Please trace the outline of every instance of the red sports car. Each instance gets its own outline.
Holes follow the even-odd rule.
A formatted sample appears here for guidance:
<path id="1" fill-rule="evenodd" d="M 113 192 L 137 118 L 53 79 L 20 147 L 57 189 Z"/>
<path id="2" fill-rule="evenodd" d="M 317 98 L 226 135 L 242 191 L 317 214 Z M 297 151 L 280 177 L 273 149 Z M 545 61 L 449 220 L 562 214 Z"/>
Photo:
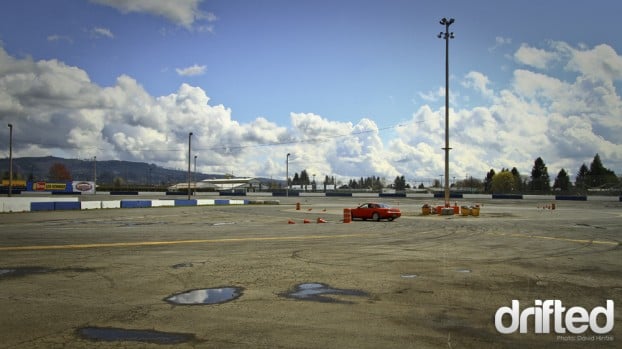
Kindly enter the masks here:
<path id="1" fill-rule="evenodd" d="M 358 218 L 365 220 L 370 219 L 378 221 L 381 219 L 387 219 L 391 221 L 401 216 L 401 212 L 399 208 L 394 208 L 386 204 L 382 203 L 365 203 L 356 208 L 351 209 L 351 215 L 352 219 Z"/>

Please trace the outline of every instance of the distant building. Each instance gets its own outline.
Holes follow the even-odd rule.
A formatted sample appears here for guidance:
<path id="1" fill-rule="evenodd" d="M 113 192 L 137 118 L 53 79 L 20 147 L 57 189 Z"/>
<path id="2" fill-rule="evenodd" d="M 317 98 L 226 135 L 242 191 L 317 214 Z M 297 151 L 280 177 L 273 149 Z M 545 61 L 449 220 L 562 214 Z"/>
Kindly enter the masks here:
<path id="1" fill-rule="evenodd" d="M 198 182 L 191 182 L 190 185 L 191 189 L 200 190 L 227 191 L 244 191 L 251 192 L 261 190 L 261 183 L 258 179 L 251 177 L 241 177 L 239 178 L 206 179 Z M 168 188 L 171 191 L 187 190 L 189 184 L 185 182 L 176 184 Z"/>

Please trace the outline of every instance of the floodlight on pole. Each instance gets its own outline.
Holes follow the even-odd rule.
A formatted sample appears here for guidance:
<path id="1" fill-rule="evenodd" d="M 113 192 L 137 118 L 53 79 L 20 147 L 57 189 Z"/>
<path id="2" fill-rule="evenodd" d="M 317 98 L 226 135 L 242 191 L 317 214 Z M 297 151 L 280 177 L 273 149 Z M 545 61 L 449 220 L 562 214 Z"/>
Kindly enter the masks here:
<path id="1" fill-rule="evenodd" d="M 452 18 L 448 20 L 447 18 L 442 18 L 439 23 L 445 26 L 445 31 L 438 34 L 438 38 L 441 38 L 445 40 L 445 81 L 445 147 L 443 148 L 445 151 L 445 158 L 444 191 L 445 207 L 450 207 L 449 175 L 449 150 L 451 149 L 449 146 L 449 39 L 454 39 L 454 33 L 449 31 L 449 26 L 456 21 Z"/>

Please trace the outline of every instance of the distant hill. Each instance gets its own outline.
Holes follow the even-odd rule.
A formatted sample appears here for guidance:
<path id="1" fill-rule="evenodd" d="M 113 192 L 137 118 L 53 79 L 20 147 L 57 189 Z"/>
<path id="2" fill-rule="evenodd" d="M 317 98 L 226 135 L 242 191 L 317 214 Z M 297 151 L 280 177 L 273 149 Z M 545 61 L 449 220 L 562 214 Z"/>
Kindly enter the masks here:
<path id="1" fill-rule="evenodd" d="M 98 184 L 113 184 L 115 180 L 121 180 L 124 184 L 133 185 L 168 185 L 187 181 L 187 170 L 178 170 L 168 169 L 152 164 L 141 162 L 121 161 L 117 160 L 97 161 L 96 164 L 91 160 L 67 159 L 49 156 L 47 157 L 25 157 L 13 159 L 13 170 L 21 179 L 39 181 L 47 181 L 49 177 L 49 171 L 51 166 L 56 163 L 64 164 L 71 174 L 74 180 L 93 180 L 95 167 L 96 166 Z M 9 166 L 9 159 L 0 159 L 0 173 L 3 178 L 8 178 Z M 225 178 L 222 174 L 214 174 L 196 173 L 196 179 L 201 180 L 211 178 Z M 270 182 L 270 179 L 258 178 L 263 182 Z"/>

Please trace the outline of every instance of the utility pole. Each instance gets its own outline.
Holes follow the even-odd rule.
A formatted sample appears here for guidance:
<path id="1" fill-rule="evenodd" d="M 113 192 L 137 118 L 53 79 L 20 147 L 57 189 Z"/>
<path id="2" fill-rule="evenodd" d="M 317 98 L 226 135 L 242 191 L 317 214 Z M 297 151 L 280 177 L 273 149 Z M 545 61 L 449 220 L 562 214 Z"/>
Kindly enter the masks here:
<path id="1" fill-rule="evenodd" d="M 442 18 L 439 23 L 445 26 L 445 32 L 440 32 L 437 37 L 445 40 L 445 74 L 446 78 L 445 85 L 445 147 L 443 148 L 445 151 L 445 172 L 444 176 L 445 182 L 444 194 L 445 202 L 445 207 L 450 207 L 449 171 L 449 150 L 451 149 L 449 146 L 449 39 L 454 39 L 454 33 L 449 31 L 449 26 L 456 21 L 452 18 L 448 20 L 447 18 Z"/>
<path id="2" fill-rule="evenodd" d="M 12 138 L 13 130 L 13 126 L 10 122 L 8 125 L 9 129 L 9 185 L 8 196 L 11 197 L 12 195 L 12 189 L 13 171 L 12 150 L 13 136 Z"/>
<path id="3" fill-rule="evenodd" d="M 191 198 L 191 189 L 190 191 L 191 185 L 191 138 L 193 134 L 191 131 L 188 136 L 188 177 L 187 196 L 189 201 Z"/>
<path id="4" fill-rule="evenodd" d="M 290 153 L 287 153 L 286 158 L 286 197 L 288 197 L 289 186 L 289 182 L 288 167 Z"/>

